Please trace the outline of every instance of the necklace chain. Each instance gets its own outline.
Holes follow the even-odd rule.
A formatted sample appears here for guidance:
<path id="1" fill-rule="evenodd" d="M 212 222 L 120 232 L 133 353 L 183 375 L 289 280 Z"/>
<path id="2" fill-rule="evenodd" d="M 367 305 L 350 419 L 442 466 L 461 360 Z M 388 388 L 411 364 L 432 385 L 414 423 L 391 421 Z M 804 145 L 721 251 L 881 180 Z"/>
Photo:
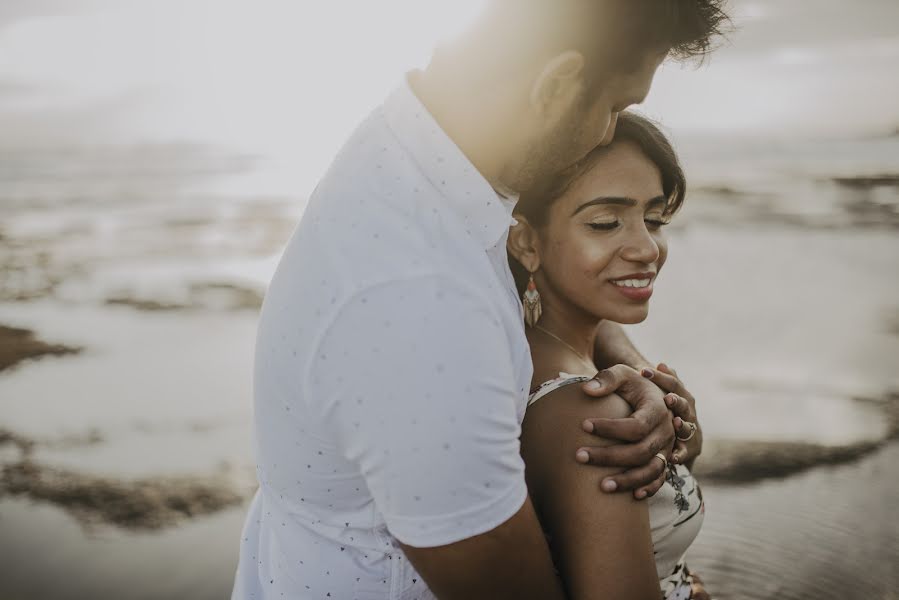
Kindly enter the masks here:
<path id="1" fill-rule="evenodd" d="M 548 335 L 557 341 L 562 344 L 576 355 L 580 359 L 587 365 L 591 368 L 595 368 L 595 366 L 592 361 L 591 361 L 558 336 L 546 329 L 538 325 L 534 325 L 534 328 L 539 330 Z"/>

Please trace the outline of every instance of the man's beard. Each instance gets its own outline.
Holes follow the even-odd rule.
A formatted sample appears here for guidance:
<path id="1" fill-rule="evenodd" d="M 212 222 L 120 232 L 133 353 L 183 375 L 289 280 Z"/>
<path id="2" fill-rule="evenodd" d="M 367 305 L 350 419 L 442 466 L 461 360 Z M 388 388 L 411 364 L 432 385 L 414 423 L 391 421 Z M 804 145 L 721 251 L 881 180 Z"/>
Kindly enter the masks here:
<path id="1" fill-rule="evenodd" d="M 584 144 L 582 139 L 583 125 L 586 116 L 584 112 L 573 108 L 553 131 L 543 139 L 535 141 L 528 150 L 517 174 L 516 183 L 520 192 L 540 188 L 562 171 L 578 161 L 593 148 L 586 148 L 581 153 L 577 152 Z"/>

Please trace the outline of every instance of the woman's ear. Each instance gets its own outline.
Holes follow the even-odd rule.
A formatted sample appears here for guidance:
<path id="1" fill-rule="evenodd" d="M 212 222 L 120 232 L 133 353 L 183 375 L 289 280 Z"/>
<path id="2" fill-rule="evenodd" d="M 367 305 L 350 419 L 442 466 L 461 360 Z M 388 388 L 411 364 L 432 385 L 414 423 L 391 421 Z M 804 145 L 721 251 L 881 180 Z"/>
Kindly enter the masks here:
<path id="1" fill-rule="evenodd" d="M 524 217 L 516 214 L 515 217 L 517 224 L 511 227 L 507 241 L 507 249 L 509 253 L 531 273 L 536 272 L 540 266 L 540 256 L 539 237 L 536 231 Z"/>
<path id="2" fill-rule="evenodd" d="M 530 102 L 533 110 L 539 115 L 552 121 L 557 115 L 564 114 L 581 91 L 583 72 L 585 60 L 581 53 L 573 50 L 569 50 L 552 57 L 545 65 L 533 83 L 530 96 Z"/>

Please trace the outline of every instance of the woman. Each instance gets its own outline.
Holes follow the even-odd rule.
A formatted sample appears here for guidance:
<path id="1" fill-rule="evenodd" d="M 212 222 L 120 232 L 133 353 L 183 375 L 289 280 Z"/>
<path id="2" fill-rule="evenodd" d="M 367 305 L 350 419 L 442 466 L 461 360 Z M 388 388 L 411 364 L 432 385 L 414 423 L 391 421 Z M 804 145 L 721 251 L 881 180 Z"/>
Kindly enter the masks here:
<path id="1" fill-rule="evenodd" d="M 634 324 L 646 319 L 654 282 L 668 255 L 663 229 L 684 201 L 685 179 L 673 149 L 658 128 L 641 116 L 621 114 L 613 144 L 601 147 L 538 189 L 522 196 L 514 213 L 518 223 L 510 232 L 508 250 L 524 304 L 534 367 L 533 388 L 522 429 L 522 447 L 529 490 L 549 539 L 554 560 L 572 598 L 672 599 L 709 597 L 683 563 L 683 555 L 699 531 L 704 511 L 701 493 L 686 466 L 669 464 L 662 453 L 658 455 L 668 470 L 664 486 L 645 503 L 624 494 L 599 493 L 599 482 L 614 471 L 595 467 L 586 468 L 570 459 L 579 447 L 595 441 L 575 425 L 590 417 L 624 417 L 632 412 L 627 402 L 613 394 L 599 402 L 584 395 L 579 384 L 596 374 L 593 358 L 595 332 L 602 319 Z"/>

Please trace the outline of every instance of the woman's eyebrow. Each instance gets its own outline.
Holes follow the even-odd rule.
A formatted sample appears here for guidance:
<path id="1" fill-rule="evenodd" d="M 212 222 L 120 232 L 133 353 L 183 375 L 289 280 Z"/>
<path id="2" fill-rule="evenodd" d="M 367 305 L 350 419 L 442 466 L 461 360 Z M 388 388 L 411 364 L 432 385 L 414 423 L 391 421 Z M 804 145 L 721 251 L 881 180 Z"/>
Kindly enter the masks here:
<path id="1" fill-rule="evenodd" d="M 612 205 L 632 207 L 640 204 L 637 200 L 627 197 L 600 197 L 589 201 L 579 206 L 571 215 L 571 218 L 588 207 L 600 205 Z M 664 195 L 660 195 L 651 199 L 646 202 L 647 208 L 655 206 L 659 204 L 663 205 L 667 204 L 667 199 Z"/>

